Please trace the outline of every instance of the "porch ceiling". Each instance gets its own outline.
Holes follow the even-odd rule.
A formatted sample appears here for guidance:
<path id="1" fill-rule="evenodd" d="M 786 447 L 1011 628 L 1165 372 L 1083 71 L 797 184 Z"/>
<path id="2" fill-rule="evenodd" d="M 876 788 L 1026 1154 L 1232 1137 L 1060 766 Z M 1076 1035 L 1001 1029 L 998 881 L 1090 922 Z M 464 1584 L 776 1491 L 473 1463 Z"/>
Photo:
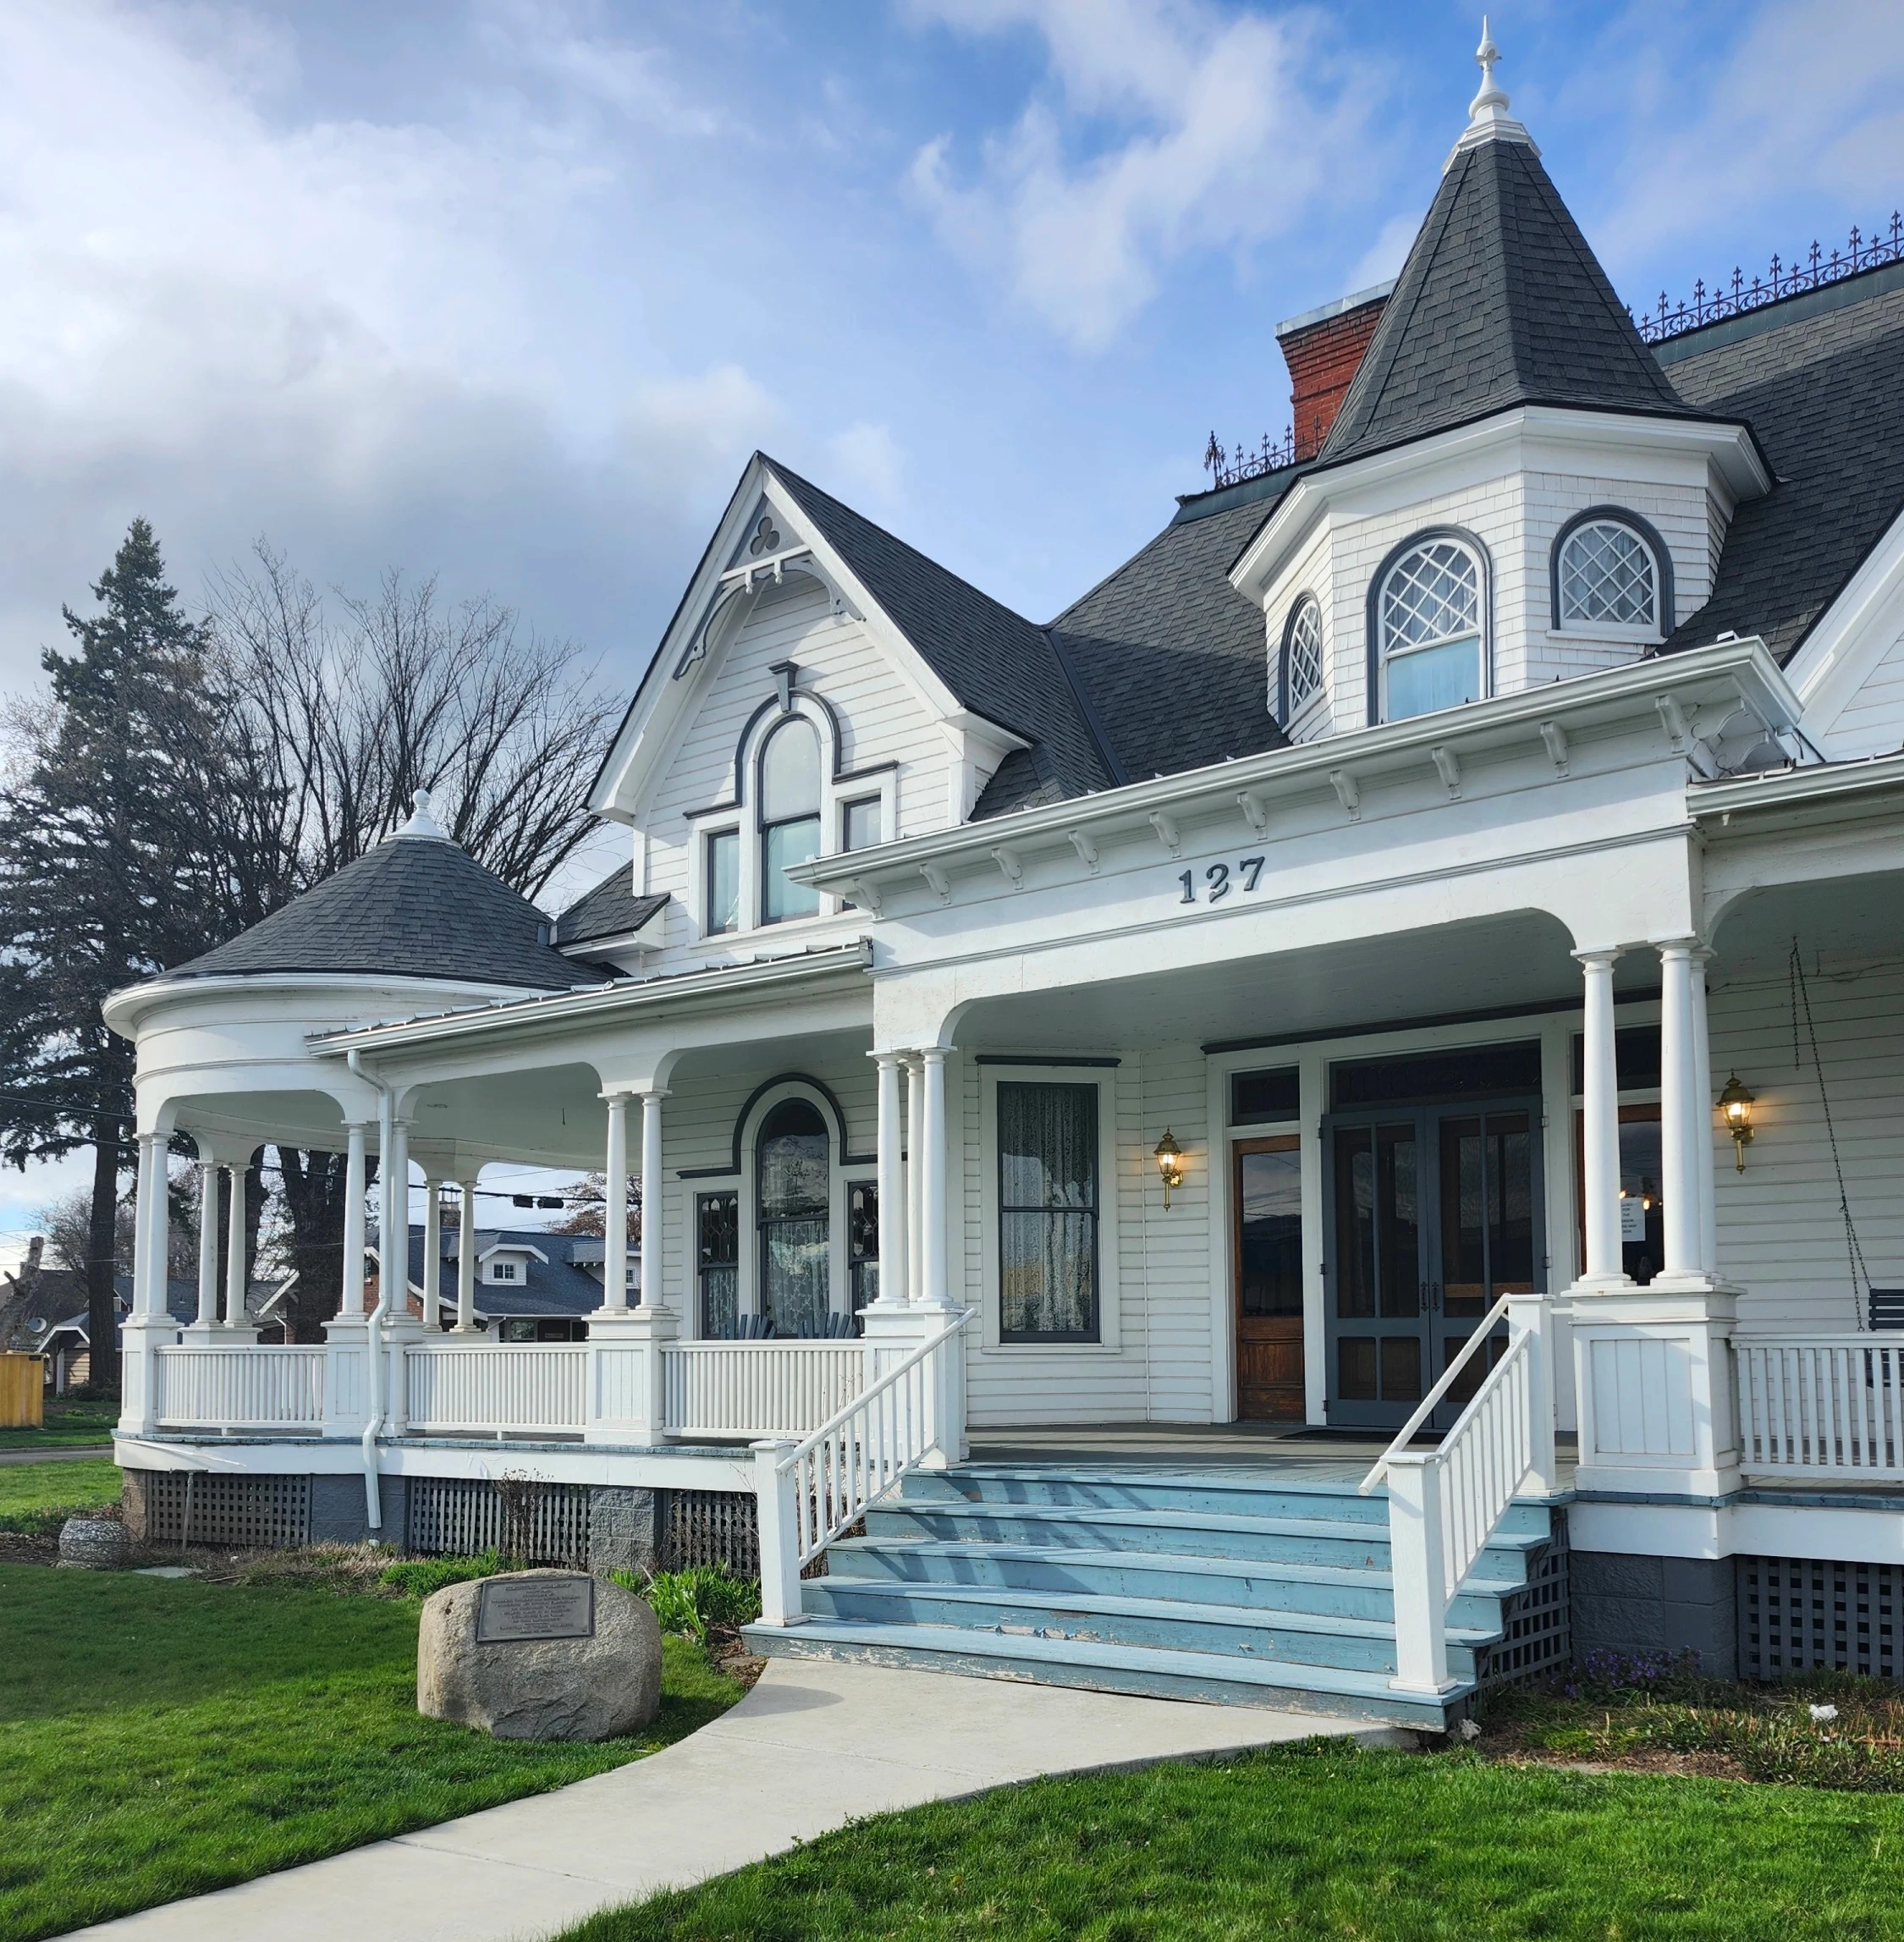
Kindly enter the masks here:
<path id="1" fill-rule="evenodd" d="M 1824 958 L 1841 961 L 1904 958 L 1904 872 L 1891 872 L 1769 886 L 1747 893 L 1728 908 L 1714 934 L 1714 981 L 1782 976 L 1796 938 L 1809 963 Z"/>
<path id="2" fill-rule="evenodd" d="M 1496 1010 L 1561 1008 L 1580 1003 L 1581 976 L 1567 929 L 1544 912 L 1523 913 L 1153 976 L 981 1002 L 960 1018 L 957 1043 L 971 1049 L 1080 1051 L 1147 1048 L 1191 1039 L 1203 1043 L 1313 1037 Z M 1615 965 L 1616 991 L 1643 991 L 1658 987 L 1658 965 L 1650 953 L 1635 952 Z"/>

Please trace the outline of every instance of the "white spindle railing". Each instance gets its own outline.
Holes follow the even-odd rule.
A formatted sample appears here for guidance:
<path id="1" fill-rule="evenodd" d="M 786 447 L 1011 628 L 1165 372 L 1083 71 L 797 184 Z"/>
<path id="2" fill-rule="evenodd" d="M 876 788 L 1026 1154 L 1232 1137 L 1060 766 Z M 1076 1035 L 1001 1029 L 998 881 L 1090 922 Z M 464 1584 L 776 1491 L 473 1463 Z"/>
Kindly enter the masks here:
<path id="1" fill-rule="evenodd" d="M 663 1351 L 665 1428 L 674 1437 L 805 1437 L 852 1401 L 863 1388 L 867 1349 L 858 1340 L 767 1341 L 671 1344 Z"/>
<path id="2" fill-rule="evenodd" d="M 321 1346 L 240 1345 L 163 1345 L 155 1351 L 157 1376 L 156 1421 L 163 1428 L 213 1428 L 222 1430 L 316 1432 L 323 1424 L 325 1349 Z"/>
<path id="3" fill-rule="evenodd" d="M 1554 1430 L 1547 1304 L 1544 1296 L 1503 1296 L 1478 1327 L 1359 1488 L 1366 1494 L 1385 1476 L 1389 1483 L 1390 1558 L 1396 1631 L 1397 1687 L 1433 1693 L 1450 1686 L 1445 1620 L 1450 1604 L 1516 1496 L 1530 1485 L 1545 1495 L 1554 1486 Z M 1435 1450 L 1414 1451 L 1406 1447 L 1505 1316 L 1511 1323 L 1509 1345 Z"/>
<path id="4" fill-rule="evenodd" d="M 404 1353 L 408 1425 L 412 1431 L 426 1433 L 570 1433 L 582 1432 L 586 1424 L 587 1349 L 581 1345 L 426 1345 L 410 1347 Z"/>
<path id="5" fill-rule="evenodd" d="M 1904 1338 L 1842 1335 L 1733 1337 L 1742 1468 L 1765 1475 L 1855 1477 L 1875 1481 L 1904 1479 Z"/>
<path id="6" fill-rule="evenodd" d="M 760 1547 L 764 1621 L 787 1624 L 800 1613 L 800 1573 L 936 1448 L 957 1460 L 962 1369 L 958 1340 L 975 1311 L 967 1310 L 887 1371 L 791 1450 L 770 1444 L 757 1450 Z"/>

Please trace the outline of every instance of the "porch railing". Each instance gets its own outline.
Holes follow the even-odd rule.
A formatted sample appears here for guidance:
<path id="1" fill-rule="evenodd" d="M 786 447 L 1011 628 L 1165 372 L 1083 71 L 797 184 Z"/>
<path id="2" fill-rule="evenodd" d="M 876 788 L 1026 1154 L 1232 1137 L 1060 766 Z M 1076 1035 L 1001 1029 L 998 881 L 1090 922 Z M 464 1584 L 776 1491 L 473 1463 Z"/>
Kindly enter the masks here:
<path id="1" fill-rule="evenodd" d="M 406 1416 L 410 1428 L 426 1433 L 577 1433 L 586 1428 L 588 1351 L 584 1345 L 457 1345 L 411 1346 L 404 1351 Z"/>
<path id="2" fill-rule="evenodd" d="M 883 1373 L 852 1400 L 790 1450 L 781 1441 L 757 1444 L 757 1486 L 763 1621 L 781 1626 L 795 1621 L 801 1612 L 800 1573 L 912 1470 L 936 1451 L 955 1461 L 960 1453 L 963 1372 L 959 1353 L 962 1333 L 976 1310 L 957 1314 L 941 1331 Z"/>
<path id="3" fill-rule="evenodd" d="M 1396 1688 L 1435 1693 L 1450 1686 L 1445 1624 L 1449 1606 L 1516 1495 L 1530 1486 L 1546 1495 L 1555 1483 L 1554 1427 L 1548 1303 L 1544 1296 L 1504 1296 L 1468 1340 L 1359 1488 L 1367 1494 L 1386 1476 L 1389 1485 L 1390 1557 L 1396 1637 Z M 1417 1451 L 1407 1447 L 1504 1318 L 1511 1323 L 1508 1345 L 1436 1450 Z"/>
<path id="4" fill-rule="evenodd" d="M 864 1387 L 867 1350 L 857 1340 L 782 1342 L 692 1342 L 669 1345 L 663 1351 L 664 1420 L 667 1434 L 678 1437 L 805 1437 L 852 1401 Z"/>
<path id="5" fill-rule="evenodd" d="M 268 1431 L 316 1433 L 323 1425 L 326 1350 L 320 1346 L 266 1346 L 246 1343 L 230 1345 L 162 1345 L 156 1350 L 156 1419 L 162 1428 L 215 1428 L 223 1431 Z"/>
<path id="6" fill-rule="evenodd" d="M 1858 1477 L 1876 1481 L 1904 1479 L 1904 1339 L 1860 1334 L 1733 1338 L 1742 1468 L 1751 1472 L 1773 1476 Z"/>

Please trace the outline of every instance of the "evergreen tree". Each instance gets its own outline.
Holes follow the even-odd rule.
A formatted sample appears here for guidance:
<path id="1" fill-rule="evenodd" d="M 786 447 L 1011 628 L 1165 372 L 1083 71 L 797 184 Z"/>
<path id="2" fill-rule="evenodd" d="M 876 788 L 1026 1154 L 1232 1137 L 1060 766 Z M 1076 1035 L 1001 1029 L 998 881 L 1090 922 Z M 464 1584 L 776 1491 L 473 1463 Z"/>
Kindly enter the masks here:
<path id="1" fill-rule="evenodd" d="M 51 692 L 44 705 L 22 713 L 13 782 L 0 798 L 0 1054 L 7 1076 L 0 1097 L 0 1156 L 19 1165 L 91 1147 L 95 1158 L 85 1264 L 96 1387 L 117 1387 L 113 1270 L 119 1175 L 134 1164 L 131 1045 L 107 1028 L 100 1007 L 109 993 L 198 954 L 221 935 L 229 877 L 206 834 L 205 806 L 217 788 L 220 708 L 207 683 L 207 633 L 181 612 L 150 525 L 138 518 L 92 592 L 101 611 L 88 617 L 62 609 L 73 646 L 42 652 Z"/>

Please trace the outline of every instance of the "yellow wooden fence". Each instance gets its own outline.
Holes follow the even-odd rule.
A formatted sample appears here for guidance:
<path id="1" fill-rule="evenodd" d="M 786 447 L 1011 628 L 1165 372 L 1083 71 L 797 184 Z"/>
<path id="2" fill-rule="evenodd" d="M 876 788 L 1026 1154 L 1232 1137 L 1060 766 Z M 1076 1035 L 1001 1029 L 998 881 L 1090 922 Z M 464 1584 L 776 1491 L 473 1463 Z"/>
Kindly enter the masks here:
<path id="1" fill-rule="evenodd" d="M 44 1365 L 39 1357 L 24 1354 L 0 1354 L 0 1428 L 42 1427 Z"/>

